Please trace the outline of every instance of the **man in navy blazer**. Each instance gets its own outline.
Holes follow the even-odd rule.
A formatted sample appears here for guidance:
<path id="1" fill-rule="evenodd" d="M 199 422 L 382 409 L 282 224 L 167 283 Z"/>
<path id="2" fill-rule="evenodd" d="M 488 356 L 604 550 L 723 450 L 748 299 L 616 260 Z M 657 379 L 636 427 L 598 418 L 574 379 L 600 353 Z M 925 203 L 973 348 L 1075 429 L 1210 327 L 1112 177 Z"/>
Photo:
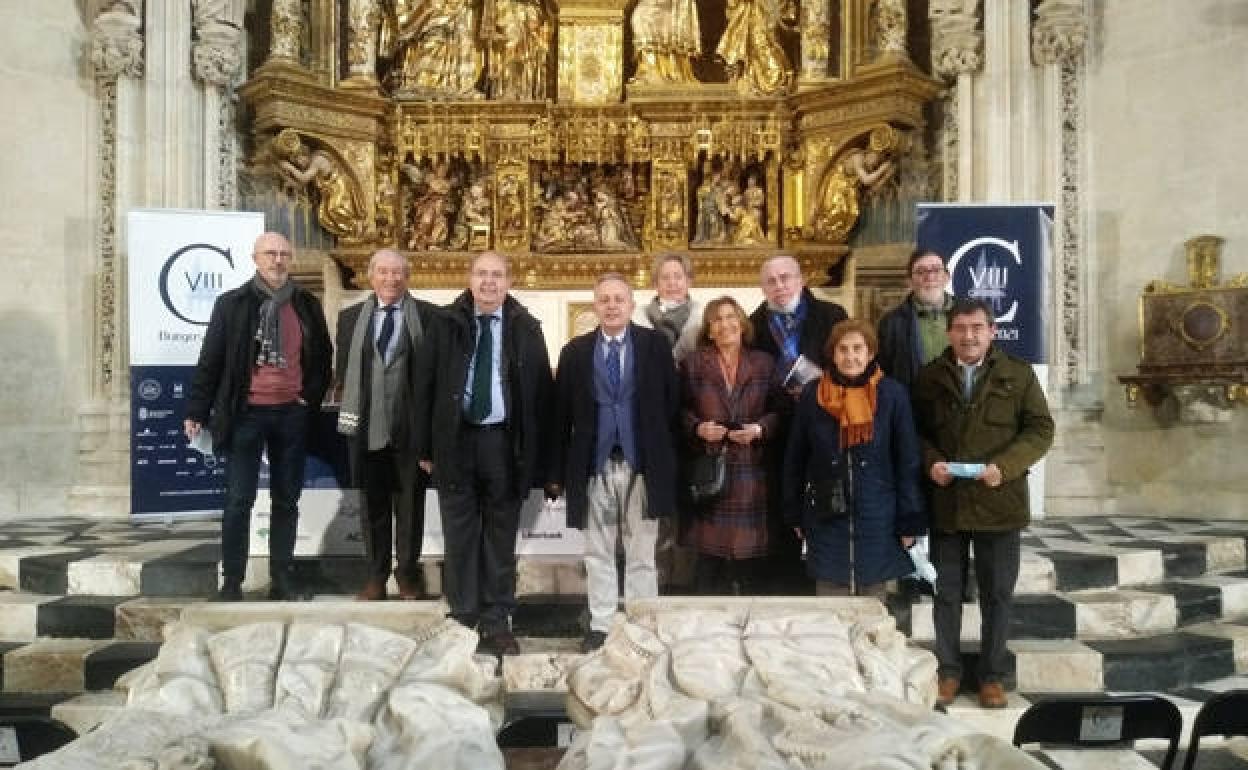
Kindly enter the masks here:
<path id="1" fill-rule="evenodd" d="M 655 597 L 658 593 L 655 553 L 659 518 L 672 515 L 676 508 L 676 447 L 678 402 L 677 379 L 670 346 L 660 333 L 631 323 L 634 306 L 631 288 L 622 274 L 606 273 L 595 282 L 593 306 L 599 327 L 568 342 L 562 350 L 557 367 L 547 494 L 552 499 L 566 493 L 567 525 L 584 530 L 590 626 L 582 647 L 588 652 L 602 645 L 619 601 L 616 548 L 621 538 L 625 552 L 624 599 Z"/>

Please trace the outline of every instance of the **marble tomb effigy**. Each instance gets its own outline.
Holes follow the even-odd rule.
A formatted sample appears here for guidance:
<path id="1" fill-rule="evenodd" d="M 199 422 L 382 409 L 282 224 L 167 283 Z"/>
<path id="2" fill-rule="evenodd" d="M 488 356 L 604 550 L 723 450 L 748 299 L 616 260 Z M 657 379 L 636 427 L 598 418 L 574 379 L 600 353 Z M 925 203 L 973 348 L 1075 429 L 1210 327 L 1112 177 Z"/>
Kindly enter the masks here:
<path id="1" fill-rule="evenodd" d="M 566 693 L 567 712 L 579 728 L 558 769 L 705 770 L 924 768 L 1035 768 L 1037 763 L 1010 745 L 933 711 L 936 662 L 928 651 L 910 647 L 880 603 L 871 599 L 665 597 L 632 603 L 618 618 L 602 650 L 587 656 L 522 655 L 508 660 L 499 679 L 494 658 L 476 655 L 477 634 L 435 614 L 403 633 L 355 622 L 324 623 L 266 611 L 237 626 L 207 605 L 168 625 L 158 658 L 125 676 L 126 706 L 86 735 L 58 751 L 20 766 L 29 770 L 306 770 L 310 768 L 402 770 L 489 770 L 506 766 L 494 736 L 502 723 L 504 695 L 534 689 Z"/>

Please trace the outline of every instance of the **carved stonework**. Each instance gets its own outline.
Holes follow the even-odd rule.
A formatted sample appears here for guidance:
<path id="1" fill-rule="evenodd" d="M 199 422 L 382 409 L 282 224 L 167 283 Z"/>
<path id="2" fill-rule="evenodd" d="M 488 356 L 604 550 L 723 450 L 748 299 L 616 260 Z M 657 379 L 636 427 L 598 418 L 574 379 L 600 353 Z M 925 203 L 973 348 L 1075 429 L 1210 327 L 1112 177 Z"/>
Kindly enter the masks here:
<path id="1" fill-rule="evenodd" d="M 98 14 L 92 23 L 89 56 L 96 79 L 109 79 L 121 76 L 141 77 L 143 64 L 143 42 L 139 30 L 141 23 L 141 8 L 139 0 L 127 0 L 112 3 Z"/>
<path id="2" fill-rule="evenodd" d="M 600 104 L 620 101 L 623 76 L 622 48 L 623 44 L 623 3 L 616 3 L 609 0 L 589 0 L 582 3 L 564 3 L 560 10 L 559 23 L 559 102 L 588 103 Z"/>
<path id="3" fill-rule="evenodd" d="M 931 49 L 932 69 L 935 74 L 948 78 L 955 78 L 961 74 L 972 74 L 979 71 L 982 63 L 983 34 L 979 27 L 978 13 L 979 7 L 978 0 L 968 4 L 961 0 L 932 0 L 929 7 L 932 41 Z"/>
<path id="4" fill-rule="evenodd" d="M 376 83 L 377 55 L 377 32 L 381 16 L 376 0 L 351 0 L 347 13 L 348 35 L 348 44 L 346 53 L 349 77 L 372 83 Z"/>
<path id="5" fill-rule="evenodd" d="M 1032 52 L 1036 63 L 1043 65 L 1055 64 L 1073 59 L 1081 59 L 1087 33 L 1087 25 L 1083 0 L 1043 0 L 1035 10 L 1036 18 L 1032 32 Z"/>
<path id="6" fill-rule="evenodd" d="M 192 48 L 193 72 L 196 78 L 211 86 L 227 89 L 240 71 L 242 59 L 242 30 L 230 20 L 225 0 L 197 0 L 194 6 L 194 23 L 195 41 Z"/>
<path id="7" fill-rule="evenodd" d="M 300 41 L 302 36 L 303 24 L 302 10 L 300 0 L 274 0 L 270 20 L 271 39 L 270 60 L 279 60 L 296 64 L 300 59 Z"/>
<path id="8" fill-rule="evenodd" d="M 804 82 L 825 80 L 829 73 L 831 50 L 830 43 L 832 31 L 829 0 L 813 0 L 801 3 L 799 20 L 801 41 L 801 59 L 800 78 Z"/>
<path id="9" fill-rule="evenodd" d="M 906 41 L 908 26 L 905 0 L 878 0 L 874 6 L 876 43 L 879 56 L 907 57 Z"/>
<path id="10" fill-rule="evenodd" d="M 1081 258 L 1082 204 L 1080 139 L 1082 132 L 1083 117 L 1081 112 L 1083 73 L 1082 68 L 1072 60 L 1066 60 L 1060 68 L 1061 118 L 1059 200 L 1058 212 L 1062 326 L 1059 382 L 1072 386 L 1086 380 L 1086 316 L 1082 291 L 1084 268 Z"/>
<path id="11" fill-rule="evenodd" d="M 958 159 L 960 143 L 959 126 L 957 115 L 957 88 L 951 88 L 939 99 L 942 118 L 939 139 L 941 154 L 941 168 L 943 201 L 957 201 L 959 192 L 958 167 Z"/>

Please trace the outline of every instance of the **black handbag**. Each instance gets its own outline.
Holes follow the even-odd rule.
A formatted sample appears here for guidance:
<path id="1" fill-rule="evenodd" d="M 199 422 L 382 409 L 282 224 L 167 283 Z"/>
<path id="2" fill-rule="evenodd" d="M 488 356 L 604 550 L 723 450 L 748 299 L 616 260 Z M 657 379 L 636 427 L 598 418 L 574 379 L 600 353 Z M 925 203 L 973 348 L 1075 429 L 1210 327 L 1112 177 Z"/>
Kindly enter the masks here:
<path id="1" fill-rule="evenodd" d="M 721 448 L 714 451 L 695 455 L 686 466 L 686 490 L 689 500 L 696 504 L 704 504 L 713 500 L 722 493 L 726 478 L 726 454 Z"/>

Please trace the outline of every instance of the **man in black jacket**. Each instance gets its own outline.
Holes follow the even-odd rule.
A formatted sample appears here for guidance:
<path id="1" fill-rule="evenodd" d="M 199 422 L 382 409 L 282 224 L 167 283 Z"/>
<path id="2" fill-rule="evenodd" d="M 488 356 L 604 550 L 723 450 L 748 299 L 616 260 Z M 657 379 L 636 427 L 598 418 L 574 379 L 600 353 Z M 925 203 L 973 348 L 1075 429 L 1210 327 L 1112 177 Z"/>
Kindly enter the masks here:
<path id="1" fill-rule="evenodd" d="M 226 457 L 226 490 L 222 524 L 222 584 L 217 598 L 229 601 L 240 600 L 248 553 L 250 512 L 256 497 L 261 454 L 267 450 L 270 472 L 271 516 L 270 539 L 270 599 L 301 598 L 291 583 L 290 570 L 295 541 L 310 416 L 318 410 L 331 378 L 331 347 L 326 321 L 318 299 L 289 279 L 289 268 L 294 259 L 293 248 L 284 235 L 265 232 L 256 240 L 252 256 L 257 268 L 253 280 L 216 298 L 190 389 L 184 431 L 193 440 L 205 424 L 211 428 L 215 450 Z"/>
<path id="2" fill-rule="evenodd" d="M 447 307 L 440 321 L 434 324 L 423 362 L 417 365 L 414 402 L 430 406 L 416 413 L 415 450 L 438 492 L 445 546 L 444 591 L 453 619 L 480 632 L 482 651 L 500 655 L 520 652 L 509 623 L 515 608 L 515 547 L 520 509 L 530 490 L 541 486 L 543 478 L 541 439 L 551 398 L 552 377 L 545 340 L 539 322 L 508 293 L 511 280 L 510 265 L 503 255 L 485 251 L 470 266 L 469 288 Z"/>
<path id="3" fill-rule="evenodd" d="M 362 525 L 369 564 L 368 580 L 356 598 L 363 600 L 384 600 L 392 565 L 392 544 L 396 563 L 394 571 L 400 599 L 419 599 L 424 593 L 422 568 L 420 562 L 428 478 L 413 450 L 412 429 L 418 411 L 428 410 L 428 403 L 411 398 L 418 356 L 437 310 L 433 304 L 412 297 L 408 290 L 410 270 L 406 257 L 391 249 L 381 249 L 371 257 L 367 275 L 373 291 L 366 299 L 343 310 L 338 318 L 336 338 L 337 360 L 336 377 L 343 391 L 337 430 L 347 436 L 353 484 L 363 490 L 366 510 Z"/>
<path id="4" fill-rule="evenodd" d="M 662 334 L 630 322 L 635 305 L 627 279 L 615 272 L 599 277 L 594 288 L 594 311 L 600 323 L 594 330 L 571 339 L 561 351 L 558 367 L 547 497 L 566 493 L 567 526 L 584 530 L 590 627 L 582 646 L 586 653 L 602 645 L 619 602 L 617 546 L 621 540 L 625 551 L 624 599 L 648 598 L 658 595 L 656 552 L 659 518 L 673 515 L 676 507 L 676 436 L 678 401 L 676 373 L 670 346 Z"/>
<path id="5" fill-rule="evenodd" d="M 770 257 L 760 269 L 760 284 L 765 300 L 750 316 L 755 332 L 755 346 L 775 356 L 777 373 L 794 403 L 800 395 L 804 384 L 819 376 L 825 366 L 824 347 L 832 327 L 849 316 L 839 304 L 818 299 L 805 285 L 799 264 L 792 256 Z M 775 593 L 808 593 L 810 588 L 801 560 L 801 542 L 784 522 L 781 478 L 791 410 L 781 413 L 777 435 L 767 442 L 768 522 L 770 549 L 766 582 Z"/>
<path id="6" fill-rule="evenodd" d="M 916 249 L 909 257 L 907 271 L 911 292 L 904 300 L 881 317 L 878 326 L 879 346 L 878 361 L 885 373 L 910 389 L 920 368 L 940 355 L 948 343 L 946 328 L 946 315 L 953 302 L 953 297 L 946 292 L 949 276 L 941 255 L 926 249 Z"/>

